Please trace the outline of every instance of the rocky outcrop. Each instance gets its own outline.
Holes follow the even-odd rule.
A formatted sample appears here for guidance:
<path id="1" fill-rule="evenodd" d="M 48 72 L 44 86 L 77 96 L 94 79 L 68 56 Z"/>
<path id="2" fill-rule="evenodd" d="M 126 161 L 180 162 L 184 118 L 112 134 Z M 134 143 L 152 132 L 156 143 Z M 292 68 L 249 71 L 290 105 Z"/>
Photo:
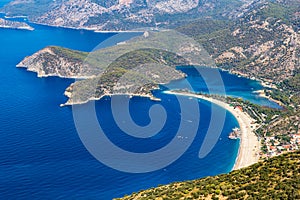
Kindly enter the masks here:
<path id="1" fill-rule="evenodd" d="M 190 10 L 195 8 L 198 7 L 199 3 L 199 0 L 170 0 L 164 1 L 166 0 L 161 0 L 159 1 L 154 1 L 154 3 L 150 1 L 148 1 L 148 5 L 150 4 L 152 8 L 159 10 L 157 11 L 159 12 L 172 14 L 173 13 L 184 13 L 190 11 Z"/>
<path id="2" fill-rule="evenodd" d="M 56 76 L 68 78 L 87 77 L 93 76 L 91 70 L 84 67 L 83 62 L 88 53 L 83 52 L 75 51 L 59 47 L 47 47 L 32 55 L 25 58 L 16 66 L 21 67 L 27 68 L 28 71 L 36 72 L 38 75 L 38 77 Z"/>
<path id="3" fill-rule="evenodd" d="M 23 30 L 28 30 L 33 31 L 34 29 L 34 28 L 30 26 L 26 23 L 24 22 L 20 22 L 7 20 L 0 18 L 0 28 L 18 29 Z"/>

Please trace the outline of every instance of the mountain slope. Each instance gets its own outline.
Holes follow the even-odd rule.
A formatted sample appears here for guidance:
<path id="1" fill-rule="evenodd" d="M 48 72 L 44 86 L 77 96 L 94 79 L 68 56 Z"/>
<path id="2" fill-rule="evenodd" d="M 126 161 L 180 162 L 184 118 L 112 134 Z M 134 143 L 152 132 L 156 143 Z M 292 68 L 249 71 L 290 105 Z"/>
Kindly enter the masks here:
<path id="1" fill-rule="evenodd" d="M 111 31 L 130 30 L 135 28 L 150 27 L 171 27 L 179 23 L 201 17 L 210 17 L 219 18 L 227 12 L 237 9 L 251 0 L 167 0 L 169 1 L 161 0 L 148 1 L 140 0 L 109 0 L 105 1 L 101 0 L 69 0 L 65 1 L 61 0 L 56 1 L 44 0 L 35 1 L 19 0 L 15 0 L 0 10 L 10 16 L 19 15 L 25 15 L 29 17 L 30 21 L 47 25 L 64 27 L 88 29 L 103 31 L 109 30 Z"/>
<path id="2" fill-rule="evenodd" d="M 227 24 L 227 26 L 222 26 L 222 22 L 210 21 L 208 20 L 196 22 L 178 28 L 177 30 L 193 37 L 204 47 L 215 60 L 218 66 L 248 77 L 254 77 L 275 83 L 279 82 L 293 76 L 300 67 L 299 52 L 300 54 L 300 34 L 298 28 L 294 22 L 296 11 L 294 5 L 276 3 L 268 2 L 260 3 L 256 5 L 252 5 L 251 9 L 245 8 L 243 15 L 232 22 Z M 198 31 L 203 29 L 207 32 Z M 300 7 L 300 2 L 296 5 Z"/>
<path id="3" fill-rule="evenodd" d="M 189 181 L 180 183 L 172 183 L 172 184 L 134 193 L 121 199 L 126 200 L 145 200 L 154 199 L 158 200 L 177 199 L 300 199 L 300 152 L 285 154 L 253 165 L 249 167 L 226 174 L 213 177 L 209 177 L 193 181 Z"/>

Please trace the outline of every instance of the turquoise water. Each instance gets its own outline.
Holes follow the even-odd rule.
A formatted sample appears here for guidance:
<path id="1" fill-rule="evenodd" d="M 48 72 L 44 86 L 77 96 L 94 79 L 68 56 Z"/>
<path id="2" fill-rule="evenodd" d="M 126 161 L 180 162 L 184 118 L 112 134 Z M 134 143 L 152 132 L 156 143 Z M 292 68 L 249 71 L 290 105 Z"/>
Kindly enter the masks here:
<path id="1" fill-rule="evenodd" d="M 0 8 L 4 6 L 6 4 L 10 2 L 12 0 L 1 0 L 0 3 Z"/>
<path id="2" fill-rule="evenodd" d="M 64 89 L 71 84 L 73 80 L 52 77 L 46 78 L 37 78 L 35 74 L 15 67 L 23 58 L 48 45 L 58 45 L 79 50 L 90 51 L 100 42 L 114 34 L 98 34 L 88 31 L 54 28 L 43 26 L 33 25 L 36 30 L 32 32 L 28 31 L 0 29 L 0 87 L 1 91 L 0 100 L 0 193 L 1 199 L 109 199 L 122 196 L 139 190 L 176 181 L 180 181 L 229 172 L 232 168 L 237 155 L 239 142 L 227 138 L 229 132 L 237 125 L 237 121 L 231 114 L 227 113 L 224 127 L 216 145 L 206 157 L 199 159 L 198 154 L 207 131 L 211 112 L 211 104 L 205 101 L 198 101 L 200 108 L 200 120 L 198 132 L 192 144 L 180 159 L 165 168 L 151 173 L 133 174 L 116 171 L 100 163 L 88 153 L 77 134 L 73 120 L 71 107 L 58 107 L 67 100 L 63 95 Z M 175 96 L 164 94 L 159 90 L 154 91 L 155 95 L 161 98 L 162 102 L 155 102 L 139 97 L 132 98 L 130 102 L 130 113 L 137 124 L 147 125 L 149 121 L 148 110 L 152 105 L 157 104 L 164 106 L 169 117 L 162 131 L 156 136 L 146 140 L 135 139 L 123 133 L 114 122 L 110 106 L 110 98 L 106 98 L 96 102 L 97 111 L 99 122 L 104 125 L 103 129 L 109 134 L 109 138 L 118 146 L 129 151 L 138 152 L 148 152 L 161 148 L 170 142 L 177 130 L 181 111 Z M 225 87 L 230 94 L 244 95 L 251 99 L 257 98 L 250 92 L 259 85 L 247 79 L 240 78 L 221 72 L 224 80 L 235 80 L 230 82 L 225 81 Z M 196 72 L 191 69 L 187 69 L 188 79 L 195 88 L 201 89 L 202 84 Z M 170 84 L 175 88 L 179 88 L 182 82 L 178 81 Z M 81 105 L 83 109 L 88 105 Z"/>
<path id="3" fill-rule="evenodd" d="M 199 92 L 211 94 L 218 94 L 225 95 L 233 97 L 242 98 L 256 104 L 269 107 L 280 109 L 281 107 L 276 103 L 265 98 L 261 97 L 255 93 L 255 91 L 264 89 L 259 82 L 242 77 L 240 77 L 233 75 L 226 71 L 218 70 L 222 77 L 222 80 L 218 80 L 217 78 L 211 77 L 209 79 L 202 76 L 202 74 L 208 74 L 212 69 L 205 67 L 199 67 L 197 68 L 184 66 L 182 67 L 178 67 L 178 69 L 184 72 L 188 75 L 187 79 L 191 84 L 194 87 L 192 88 L 194 92 Z M 169 84 L 166 85 L 167 88 L 172 89 L 185 89 L 185 80 L 176 80 L 178 81 L 173 81 Z M 220 88 L 225 86 L 225 94 L 222 92 L 220 92 Z"/>

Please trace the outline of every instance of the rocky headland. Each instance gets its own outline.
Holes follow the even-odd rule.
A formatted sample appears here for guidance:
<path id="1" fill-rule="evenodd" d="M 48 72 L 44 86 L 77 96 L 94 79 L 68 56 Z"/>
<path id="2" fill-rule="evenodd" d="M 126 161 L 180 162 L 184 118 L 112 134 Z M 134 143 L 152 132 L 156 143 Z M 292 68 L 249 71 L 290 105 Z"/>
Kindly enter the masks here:
<path id="1" fill-rule="evenodd" d="M 24 22 L 20 22 L 7 20 L 0 18 L 0 28 L 18 29 L 23 30 L 28 30 L 33 31 L 34 29 L 34 28 L 30 26 L 26 23 Z"/>

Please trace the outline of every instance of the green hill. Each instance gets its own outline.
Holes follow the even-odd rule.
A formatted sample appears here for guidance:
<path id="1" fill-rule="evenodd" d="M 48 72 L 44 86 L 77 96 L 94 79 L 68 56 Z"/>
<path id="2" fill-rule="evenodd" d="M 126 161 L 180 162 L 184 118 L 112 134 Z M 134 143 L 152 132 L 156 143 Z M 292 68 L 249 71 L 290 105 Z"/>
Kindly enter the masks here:
<path id="1" fill-rule="evenodd" d="M 300 199 L 300 151 L 297 152 L 285 154 L 253 165 L 249 167 L 234 171 L 230 173 L 196 180 L 179 183 L 173 183 L 169 185 L 162 186 L 139 192 L 122 198 L 124 200 L 139 199 L 143 200 L 150 199 L 161 199 L 165 200 L 186 199 L 291 199 L 289 200 Z"/>

